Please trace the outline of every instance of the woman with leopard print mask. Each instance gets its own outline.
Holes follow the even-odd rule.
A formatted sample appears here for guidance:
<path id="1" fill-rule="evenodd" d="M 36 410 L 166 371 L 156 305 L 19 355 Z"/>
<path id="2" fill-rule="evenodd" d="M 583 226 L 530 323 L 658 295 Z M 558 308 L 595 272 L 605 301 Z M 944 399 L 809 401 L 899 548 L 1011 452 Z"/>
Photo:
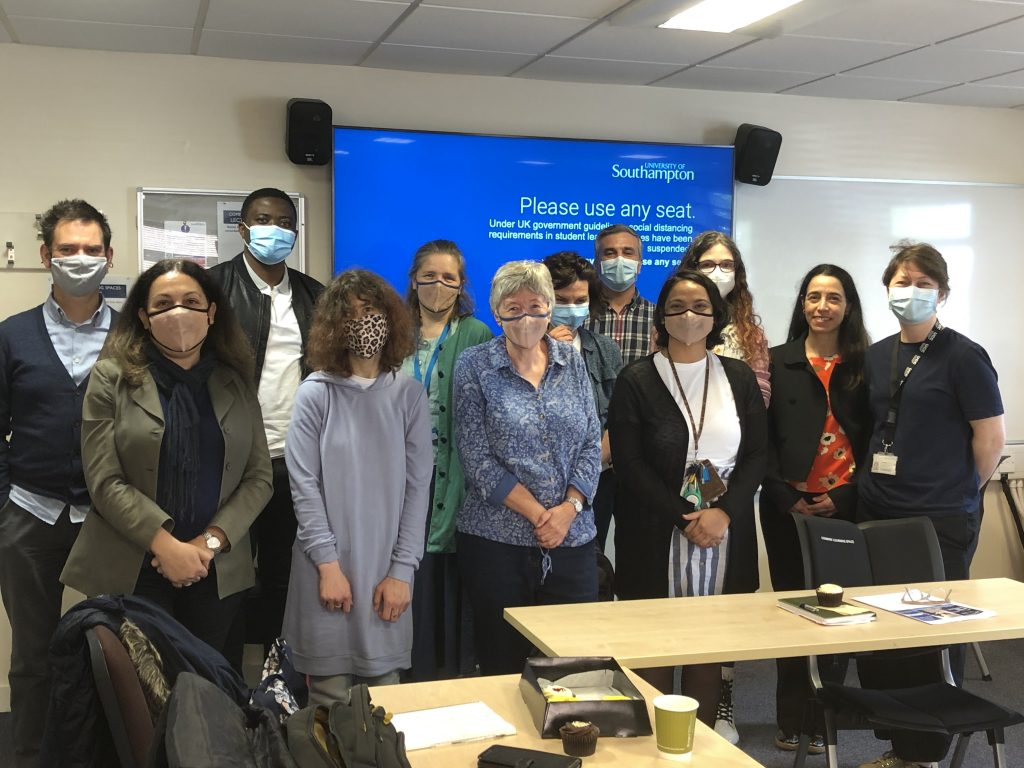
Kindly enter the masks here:
<path id="1" fill-rule="evenodd" d="M 295 669 L 310 676 L 310 703 L 346 702 L 351 685 L 362 682 L 375 685 L 399 682 L 399 671 L 410 666 L 412 642 L 411 598 L 414 575 L 423 552 L 429 488 L 433 467 L 429 410 L 424 387 L 400 371 L 403 360 L 413 352 L 414 332 L 410 313 L 396 292 L 380 277 L 364 270 L 349 270 L 336 277 L 318 300 L 309 335 L 307 361 L 314 372 L 299 386 L 286 444 L 286 457 L 298 525 L 284 623 L 284 636 L 293 649 Z"/>

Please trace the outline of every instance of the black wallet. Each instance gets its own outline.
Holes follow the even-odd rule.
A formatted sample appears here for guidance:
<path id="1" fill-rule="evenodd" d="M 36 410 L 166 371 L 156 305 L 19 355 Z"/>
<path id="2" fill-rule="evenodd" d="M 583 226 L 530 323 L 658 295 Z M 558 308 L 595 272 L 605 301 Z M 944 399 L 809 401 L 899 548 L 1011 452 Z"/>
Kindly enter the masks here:
<path id="1" fill-rule="evenodd" d="M 554 754 L 542 751 L 499 745 L 494 745 L 489 747 L 478 756 L 477 768 L 582 768 L 582 762 L 580 758 Z"/>

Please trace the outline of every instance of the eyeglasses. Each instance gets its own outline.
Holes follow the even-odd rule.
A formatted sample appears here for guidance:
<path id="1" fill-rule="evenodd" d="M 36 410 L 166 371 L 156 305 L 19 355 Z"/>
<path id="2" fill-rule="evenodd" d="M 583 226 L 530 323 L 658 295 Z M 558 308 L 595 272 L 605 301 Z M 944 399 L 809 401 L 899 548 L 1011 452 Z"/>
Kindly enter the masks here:
<path id="1" fill-rule="evenodd" d="M 731 273 L 735 271 L 735 262 L 732 260 L 724 260 L 719 262 L 709 259 L 698 262 L 697 269 L 702 273 L 707 275 L 714 271 L 716 267 L 721 269 L 722 273 Z"/>
<path id="2" fill-rule="evenodd" d="M 953 588 L 946 588 L 944 596 L 932 594 L 927 591 L 917 588 L 906 587 L 900 601 L 905 604 L 918 605 L 936 605 L 948 602 Z"/>

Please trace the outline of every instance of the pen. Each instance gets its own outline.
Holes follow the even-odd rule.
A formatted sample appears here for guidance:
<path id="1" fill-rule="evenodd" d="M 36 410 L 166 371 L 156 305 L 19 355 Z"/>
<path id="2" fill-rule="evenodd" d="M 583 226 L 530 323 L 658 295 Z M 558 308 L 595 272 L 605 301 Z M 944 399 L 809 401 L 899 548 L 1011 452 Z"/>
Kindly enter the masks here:
<path id="1" fill-rule="evenodd" d="M 818 606 L 806 603 L 802 603 L 798 606 L 802 609 L 809 611 L 813 613 L 818 613 L 819 611 Z"/>

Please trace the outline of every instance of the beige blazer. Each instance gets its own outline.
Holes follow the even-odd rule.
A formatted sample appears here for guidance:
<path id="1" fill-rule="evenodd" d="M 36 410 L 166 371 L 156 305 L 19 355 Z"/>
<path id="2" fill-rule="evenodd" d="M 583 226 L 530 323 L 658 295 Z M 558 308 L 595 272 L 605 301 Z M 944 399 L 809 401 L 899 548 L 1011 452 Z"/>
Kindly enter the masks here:
<path id="1" fill-rule="evenodd" d="M 165 422 L 156 384 L 148 373 L 141 387 L 132 386 L 123 378 L 119 362 L 105 358 L 94 366 L 83 404 L 82 441 L 83 466 L 92 504 L 60 579 L 63 583 L 91 597 L 102 593 L 132 593 L 152 540 L 160 526 L 172 532 L 175 521 L 156 504 L 157 476 Z M 210 398 L 224 437 L 224 460 L 219 509 L 210 523 L 223 529 L 232 548 L 216 556 L 216 576 L 221 599 L 254 585 L 254 572 L 248 529 L 272 495 L 272 470 L 256 391 L 228 366 L 218 365 L 209 378 Z"/>

